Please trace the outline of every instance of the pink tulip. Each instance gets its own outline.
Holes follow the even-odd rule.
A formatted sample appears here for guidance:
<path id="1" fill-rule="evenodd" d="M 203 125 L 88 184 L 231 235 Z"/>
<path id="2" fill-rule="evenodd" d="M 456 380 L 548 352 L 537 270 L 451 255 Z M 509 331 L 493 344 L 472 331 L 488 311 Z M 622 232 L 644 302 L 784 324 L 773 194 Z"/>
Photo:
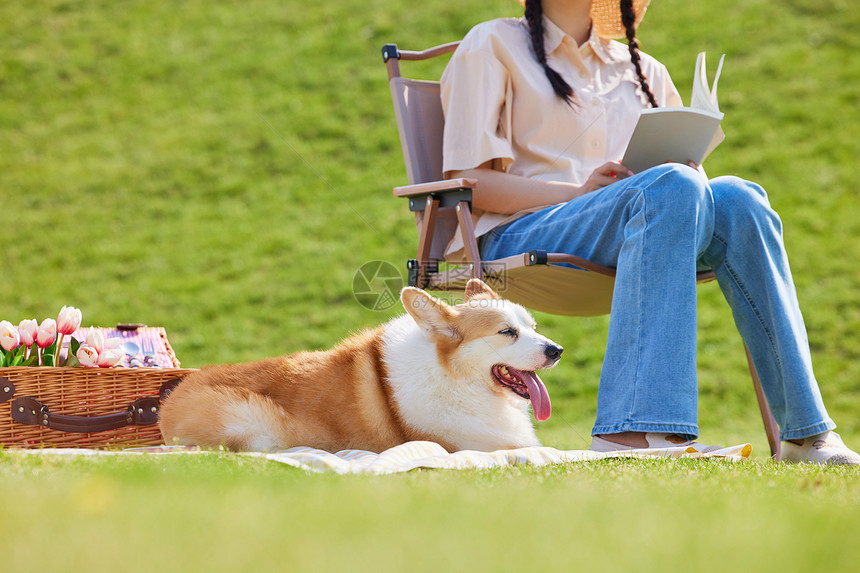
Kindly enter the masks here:
<path id="1" fill-rule="evenodd" d="M 38 324 L 35 319 L 26 320 L 26 319 L 21 321 L 18 327 L 18 331 L 22 343 L 28 348 L 32 347 L 35 343 L 38 332 Z"/>
<path id="2" fill-rule="evenodd" d="M 52 345 L 56 341 L 57 335 L 57 325 L 55 319 L 48 318 L 42 322 L 38 329 L 36 340 L 37 343 L 40 348 L 46 348 Z"/>
<path id="3" fill-rule="evenodd" d="M 115 366 L 123 359 L 123 353 L 117 349 L 106 348 L 98 353 L 98 366 L 101 367 L 107 368 Z"/>
<path id="4" fill-rule="evenodd" d="M 118 337 L 105 338 L 103 331 L 91 326 L 87 333 L 85 341 L 87 345 L 94 347 L 100 352 L 106 349 L 117 349 L 121 347 L 122 343 L 122 339 Z"/>
<path id="5" fill-rule="evenodd" d="M 11 351 L 18 347 L 20 343 L 20 336 L 15 326 L 8 321 L 4 320 L 0 322 L 0 346 L 7 351 Z"/>
<path id="6" fill-rule="evenodd" d="M 124 355 L 119 348 L 123 340 L 117 337 L 106 339 L 102 331 L 91 326 L 87 333 L 85 343 L 81 345 L 77 353 L 78 361 L 84 366 L 109 368 L 117 365 L 122 359 Z"/>
<path id="7" fill-rule="evenodd" d="M 86 338 L 86 345 L 90 346 L 94 348 L 100 353 L 105 347 L 105 339 L 104 335 L 101 330 L 91 327 L 88 332 Z"/>
<path id="8" fill-rule="evenodd" d="M 77 308 L 64 306 L 60 312 L 57 321 L 57 331 L 63 335 L 72 335 L 80 326 L 82 318 L 82 312 Z"/>
<path id="9" fill-rule="evenodd" d="M 96 348 L 83 343 L 79 348 L 76 354 L 76 356 L 81 365 L 87 367 L 99 367 L 99 354 Z"/>
<path id="10" fill-rule="evenodd" d="M 66 356 L 65 360 L 60 357 L 63 346 L 63 337 L 74 333 L 80 326 L 82 315 L 81 311 L 73 307 L 64 306 L 61 310 L 58 316 L 57 323 L 58 338 L 57 349 L 55 359 L 55 365 L 59 366 L 68 364 L 70 356 Z"/>

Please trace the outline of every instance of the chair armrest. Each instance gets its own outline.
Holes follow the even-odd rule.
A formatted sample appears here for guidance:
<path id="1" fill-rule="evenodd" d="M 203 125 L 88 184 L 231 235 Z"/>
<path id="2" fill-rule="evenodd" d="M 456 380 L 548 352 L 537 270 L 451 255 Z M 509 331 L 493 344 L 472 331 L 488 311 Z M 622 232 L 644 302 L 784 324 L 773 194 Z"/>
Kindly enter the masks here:
<path id="1" fill-rule="evenodd" d="M 395 197 L 410 197 L 423 196 L 433 193 L 440 193 L 453 192 L 468 189 L 474 189 L 477 184 L 477 179 L 471 179 L 461 178 L 455 179 L 445 180 L 395 187 L 393 192 Z"/>
<path id="2" fill-rule="evenodd" d="M 463 178 L 437 181 L 405 186 L 395 187 L 393 193 L 395 197 L 401 197 L 410 199 L 410 211 L 420 211 L 424 210 L 427 197 L 431 197 L 439 200 L 439 207 L 454 207 L 461 201 L 471 202 L 473 189 L 477 186 L 477 180 Z"/>

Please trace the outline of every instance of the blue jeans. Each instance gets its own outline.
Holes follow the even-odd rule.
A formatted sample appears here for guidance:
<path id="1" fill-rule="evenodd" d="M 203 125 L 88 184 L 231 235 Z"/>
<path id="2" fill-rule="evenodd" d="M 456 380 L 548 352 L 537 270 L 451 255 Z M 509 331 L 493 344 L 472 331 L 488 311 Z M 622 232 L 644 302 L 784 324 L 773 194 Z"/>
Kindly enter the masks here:
<path id="1" fill-rule="evenodd" d="M 770 206 L 765 191 L 758 185 L 730 176 L 707 181 L 700 173 L 684 165 L 666 164 L 648 170 L 568 202 L 523 217 L 490 232 L 482 241 L 482 257 L 489 260 L 538 249 L 575 254 L 617 269 L 606 351 L 599 387 L 597 413 L 593 436 L 628 431 L 676 433 L 692 438 L 698 436 L 696 354 L 697 315 L 696 270 L 712 269 L 734 316 L 735 323 L 751 355 L 783 440 L 804 438 L 836 427 L 825 410 L 813 372 L 807 337 L 782 239 L 782 222 Z"/>

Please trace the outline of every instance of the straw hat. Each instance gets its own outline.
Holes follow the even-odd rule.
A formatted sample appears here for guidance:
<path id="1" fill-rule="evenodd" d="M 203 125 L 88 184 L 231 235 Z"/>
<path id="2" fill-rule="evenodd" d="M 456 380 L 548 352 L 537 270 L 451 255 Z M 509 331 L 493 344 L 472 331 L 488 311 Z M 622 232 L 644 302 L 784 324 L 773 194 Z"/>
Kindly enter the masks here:
<path id="1" fill-rule="evenodd" d="M 619 0 L 593 0 L 591 11 L 591 15 L 594 27 L 599 36 L 607 38 L 622 38 L 626 37 L 626 31 L 622 23 L 621 14 L 619 6 Z M 633 0 L 633 8 L 636 15 L 636 27 L 640 23 L 651 0 Z M 525 5 L 525 0 L 518 0 L 521 4 Z"/>

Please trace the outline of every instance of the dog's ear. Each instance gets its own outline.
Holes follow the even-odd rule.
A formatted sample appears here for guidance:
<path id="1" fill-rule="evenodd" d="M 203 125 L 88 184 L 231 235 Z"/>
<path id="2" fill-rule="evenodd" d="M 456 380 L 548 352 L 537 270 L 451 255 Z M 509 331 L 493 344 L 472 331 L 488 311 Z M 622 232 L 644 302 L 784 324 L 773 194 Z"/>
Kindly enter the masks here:
<path id="1" fill-rule="evenodd" d="M 421 289 L 410 287 L 404 287 L 401 292 L 401 301 L 405 309 L 423 331 L 429 340 L 439 336 L 449 339 L 453 339 L 459 336 L 453 322 L 457 311 L 440 299 L 431 296 Z"/>
<path id="2" fill-rule="evenodd" d="M 500 299 L 500 297 L 485 283 L 479 279 L 473 279 L 468 280 L 465 291 L 465 301 L 467 302 L 474 299 Z"/>

